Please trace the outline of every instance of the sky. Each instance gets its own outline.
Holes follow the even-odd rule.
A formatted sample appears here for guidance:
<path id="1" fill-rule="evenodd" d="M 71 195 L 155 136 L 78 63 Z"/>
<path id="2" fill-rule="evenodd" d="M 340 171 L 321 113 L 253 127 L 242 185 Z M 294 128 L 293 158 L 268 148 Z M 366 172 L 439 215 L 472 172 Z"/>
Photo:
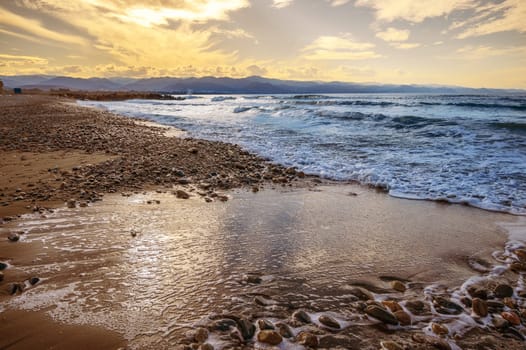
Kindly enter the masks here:
<path id="1" fill-rule="evenodd" d="M 499 88 L 526 88 L 526 0 L 191 0 L 0 0 L 0 75 L 44 74 L 83 77 L 110 77 L 211 76 L 239 78 L 254 75 L 280 79 L 408 84 L 431 84 Z"/>

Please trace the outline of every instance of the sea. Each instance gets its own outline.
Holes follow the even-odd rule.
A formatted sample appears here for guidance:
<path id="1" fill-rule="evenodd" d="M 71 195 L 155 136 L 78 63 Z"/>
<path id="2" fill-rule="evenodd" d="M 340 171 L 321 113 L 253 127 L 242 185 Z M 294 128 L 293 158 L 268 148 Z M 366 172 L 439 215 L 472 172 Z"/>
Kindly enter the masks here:
<path id="1" fill-rule="evenodd" d="M 465 204 L 483 209 L 526 216 L 526 94 L 488 95 L 398 94 L 323 94 L 318 95 L 188 95 L 182 100 L 132 100 L 115 102 L 79 101 L 80 105 L 96 107 L 127 116 L 143 118 L 184 130 L 187 136 L 233 143 L 277 163 L 295 167 L 299 170 L 333 180 L 354 181 L 384 189 L 392 196 L 410 199 L 434 200 Z"/>

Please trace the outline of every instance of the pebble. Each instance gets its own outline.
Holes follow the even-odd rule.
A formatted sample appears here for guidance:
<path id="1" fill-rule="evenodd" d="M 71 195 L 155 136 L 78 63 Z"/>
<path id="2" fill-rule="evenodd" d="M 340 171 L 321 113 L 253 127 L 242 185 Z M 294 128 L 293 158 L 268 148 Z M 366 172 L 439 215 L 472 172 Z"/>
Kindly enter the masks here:
<path id="1" fill-rule="evenodd" d="M 432 346 L 436 349 L 441 350 L 451 350 L 451 346 L 444 340 L 440 338 L 437 337 L 420 334 L 414 334 L 412 337 L 413 340 L 418 343 L 426 343 Z"/>
<path id="2" fill-rule="evenodd" d="M 300 332 L 297 338 L 298 343 L 301 345 L 307 346 L 315 348 L 318 347 L 319 341 L 318 343 L 318 338 L 314 335 L 310 333 L 306 332 Z"/>
<path id="3" fill-rule="evenodd" d="M 247 275 L 246 278 L 246 282 L 249 283 L 256 284 L 260 284 L 262 281 L 261 277 L 257 275 Z"/>
<path id="4" fill-rule="evenodd" d="M 494 318 L 493 316 L 492 322 L 495 328 L 499 329 L 503 329 L 508 327 L 509 326 L 509 322 L 507 320 L 500 316 L 495 316 Z"/>
<path id="5" fill-rule="evenodd" d="M 214 321 L 211 328 L 219 331 L 226 331 L 230 330 L 231 327 L 235 327 L 237 324 L 234 320 L 226 318 L 225 319 L 221 319 Z"/>
<path id="6" fill-rule="evenodd" d="M 468 288 L 468 292 L 472 298 L 478 298 L 486 300 L 488 296 L 488 292 L 484 287 L 476 285 L 473 285 Z"/>
<path id="7" fill-rule="evenodd" d="M 353 287 L 349 292 L 349 293 L 354 295 L 360 299 L 365 301 L 368 300 L 374 300 L 374 295 L 373 297 L 372 293 L 365 289 L 360 287 Z"/>
<path id="8" fill-rule="evenodd" d="M 434 298 L 433 302 L 437 311 L 438 312 L 442 314 L 455 315 L 462 313 L 463 309 L 463 307 L 445 298 L 441 297 L 438 297 Z"/>
<path id="9" fill-rule="evenodd" d="M 76 200 L 72 199 L 71 199 L 67 201 L 67 207 L 70 208 L 75 208 L 76 206 Z"/>
<path id="10" fill-rule="evenodd" d="M 393 325 L 398 325 L 398 321 L 394 315 L 385 309 L 380 307 L 376 305 L 370 305 L 366 307 L 365 312 L 369 315 L 385 323 Z"/>
<path id="11" fill-rule="evenodd" d="M 237 322 L 238 329 L 240 330 L 242 337 L 246 340 L 250 339 L 254 336 L 255 332 L 255 325 L 251 323 L 251 322 L 244 318 L 240 318 Z"/>
<path id="12" fill-rule="evenodd" d="M 32 285 L 33 285 L 37 284 L 40 280 L 40 278 L 36 277 L 32 277 L 29 279 L 29 283 Z"/>
<path id="13" fill-rule="evenodd" d="M 402 310 L 399 310 L 394 312 L 394 315 L 400 324 L 404 326 L 411 325 L 412 322 L 411 317 L 409 314 Z"/>
<path id="14" fill-rule="evenodd" d="M 2 272 L 0 272 L 0 282 L 4 280 L 4 273 Z"/>
<path id="15" fill-rule="evenodd" d="M 400 281 L 396 280 L 394 280 L 390 282 L 392 289 L 393 289 L 400 292 L 405 292 L 407 288 L 406 288 L 405 284 Z"/>
<path id="16" fill-rule="evenodd" d="M 311 323 L 312 321 L 311 317 L 304 311 L 302 310 L 298 310 L 293 313 L 293 318 L 303 323 Z"/>
<path id="17" fill-rule="evenodd" d="M 20 235 L 16 233 L 10 232 L 12 233 L 9 233 L 7 237 L 9 241 L 14 242 L 15 242 L 19 241 L 20 237 Z"/>
<path id="18" fill-rule="evenodd" d="M 257 323 L 260 330 L 274 330 L 275 328 L 273 324 L 269 321 L 264 319 L 259 319 Z"/>
<path id="19" fill-rule="evenodd" d="M 512 311 L 508 311 L 510 312 L 502 312 L 501 314 L 502 318 L 503 318 L 507 321 L 512 325 L 520 325 L 521 323 L 519 316 L 514 312 Z"/>
<path id="20" fill-rule="evenodd" d="M 495 296 L 499 298 L 512 297 L 514 292 L 512 287 L 506 284 L 500 284 L 495 287 L 494 292 Z"/>
<path id="21" fill-rule="evenodd" d="M 399 344 L 393 341 L 381 341 L 380 344 L 383 350 L 404 350 L 404 348 Z"/>
<path id="22" fill-rule="evenodd" d="M 281 343 L 283 339 L 281 335 L 277 332 L 273 330 L 261 330 L 257 335 L 257 337 L 258 341 L 264 343 L 272 345 L 277 345 Z"/>
<path id="23" fill-rule="evenodd" d="M 382 304 L 383 305 L 390 309 L 391 312 L 395 312 L 401 310 L 402 310 L 402 308 L 398 303 L 398 302 L 390 300 L 386 300 L 381 302 Z"/>
<path id="24" fill-rule="evenodd" d="M 275 326 L 278 330 L 281 336 L 282 336 L 285 338 L 292 338 L 294 335 L 291 328 L 286 324 L 282 322 L 279 322 L 275 324 Z"/>
<path id="25" fill-rule="evenodd" d="M 488 307 L 486 301 L 483 300 L 479 298 L 474 298 L 472 301 L 472 309 L 475 314 L 482 317 L 486 317 L 488 314 Z"/>
<path id="26" fill-rule="evenodd" d="M 514 252 L 517 257 L 518 257 L 520 261 L 525 262 L 526 262 L 526 249 L 516 249 Z"/>
<path id="27" fill-rule="evenodd" d="M 441 324 L 432 322 L 434 323 L 431 323 L 431 328 L 434 333 L 438 335 L 446 335 L 449 333 L 449 329 L 445 326 Z"/>
<path id="28" fill-rule="evenodd" d="M 335 319 L 330 316 L 326 315 L 321 315 L 318 319 L 319 322 L 324 325 L 330 328 L 340 329 L 341 327 L 339 323 Z"/>
<path id="29" fill-rule="evenodd" d="M 213 344 L 212 346 L 210 343 L 206 343 L 201 345 L 200 345 L 198 349 L 199 350 L 214 350 Z"/>
<path id="30" fill-rule="evenodd" d="M 175 194 L 177 198 L 184 199 L 189 199 L 190 197 L 190 195 L 186 192 L 182 190 L 177 190 Z"/>

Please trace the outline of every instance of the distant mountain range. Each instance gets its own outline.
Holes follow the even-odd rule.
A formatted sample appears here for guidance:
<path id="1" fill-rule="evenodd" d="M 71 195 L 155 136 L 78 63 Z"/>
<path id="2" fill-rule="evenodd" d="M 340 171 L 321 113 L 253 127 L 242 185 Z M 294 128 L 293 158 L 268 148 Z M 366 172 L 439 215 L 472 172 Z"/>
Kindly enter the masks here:
<path id="1" fill-rule="evenodd" d="M 198 94 L 299 94 L 326 93 L 447 93 L 486 94 L 507 92 L 512 93 L 524 93 L 526 90 L 512 89 L 505 89 L 468 88 L 455 86 L 421 85 L 369 84 L 338 82 L 296 81 L 272 79 L 255 76 L 237 79 L 231 78 L 204 77 L 200 78 L 181 78 L 167 77 L 136 79 L 118 77 L 110 78 L 77 78 L 60 76 L 38 75 L 25 75 L 23 76 L 0 76 L 0 80 L 4 81 L 4 86 L 8 88 L 19 87 L 23 89 L 36 88 L 44 90 L 57 89 L 83 90 L 90 91 L 132 91 L 183 94 L 191 93 Z"/>

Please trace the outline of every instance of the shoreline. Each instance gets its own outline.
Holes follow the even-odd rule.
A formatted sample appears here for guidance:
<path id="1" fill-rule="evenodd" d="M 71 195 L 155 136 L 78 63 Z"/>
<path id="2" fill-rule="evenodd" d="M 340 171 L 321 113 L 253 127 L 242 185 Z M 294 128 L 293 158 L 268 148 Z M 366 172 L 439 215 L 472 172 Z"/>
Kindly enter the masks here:
<path id="1" fill-rule="evenodd" d="M 9 155 L 12 160 L 1 167 L 2 174 L 16 174 L 19 167 L 36 170 L 18 175 L 18 183 L 12 175 L 2 176 L 5 181 L 1 184 L 2 194 L 1 202 L 9 201 L 9 205 L 0 207 L 1 218 L 8 208 L 13 210 L 2 224 L 13 228 L 10 218 L 22 212 L 39 212 L 43 220 L 55 214 L 48 211 L 67 203 L 71 210 L 96 210 L 99 201 L 105 193 L 121 193 L 121 199 L 135 198 L 145 191 L 150 194 L 151 207 L 156 205 L 155 193 L 181 199 L 187 195 L 200 203 L 209 202 L 213 205 L 226 201 L 235 208 L 235 204 L 228 201 L 237 187 L 256 192 L 262 189 L 291 189 L 304 195 L 328 192 L 319 188 L 322 184 L 335 184 L 335 193 L 345 188 L 346 183 L 337 183 L 302 174 L 293 169 L 272 164 L 233 145 L 202 140 L 173 138 L 163 135 L 165 128 L 141 123 L 105 112 L 76 106 L 48 98 L 22 96 L 17 101 L 0 99 L 6 106 L 0 114 L 0 120 L 7 120 L 8 127 L 0 129 L 2 153 Z M 431 332 L 418 333 L 421 341 L 415 340 L 413 330 L 398 330 L 401 344 L 413 343 L 423 349 L 439 348 L 448 349 L 441 335 Z M 378 200 L 370 199 L 371 210 L 358 217 L 365 223 L 378 225 Z M 361 330 L 363 337 L 371 337 L 371 342 L 378 334 L 393 334 L 397 331 L 377 325 Z M 472 214 L 472 218 L 458 221 L 458 225 L 477 222 L 477 218 L 510 214 L 475 213 L 483 209 L 469 208 L 459 209 Z M 519 348 L 524 344 L 516 339 L 502 337 L 506 332 L 490 331 L 488 335 L 508 344 L 510 349 Z M 428 208 L 436 214 L 442 204 L 437 201 L 430 206 L 419 203 L 408 205 L 409 209 Z M 518 258 L 513 253 L 517 247 L 505 247 L 509 250 L 504 255 L 510 264 Z M 367 197 L 376 191 L 362 185 L 355 185 L 358 190 L 371 191 L 371 194 L 358 194 L 358 198 Z M 408 211 L 407 230 L 413 230 L 416 222 Z M 486 242 L 489 249 L 497 241 L 504 245 L 509 239 L 501 238 Z M 322 330 L 297 324 L 315 333 L 328 330 L 317 321 Z M 472 343 L 480 336 L 476 327 L 475 335 L 465 337 Z M 448 257 L 458 265 L 466 262 L 460 257 Z M 35 128 L 42 120 L 51 121 L 41 130 Z M 17 253 L 30 260 L 29 256 L 39 252 L 31 251 Z M 1 249 L 1 260 L 17 259 L 5 255 L 7 250 Z M 403 207 L 401 199 L 393 199 L 396 208 Z M 487 252 L 479 263 L 491 258 L 491 252 Z M 62 326 L 50 320 L 49 329 Z M 444 213 L 453 213 L 456 208 L 452 205 Z M 347 195 L 350 199 L 357 195 L 353 189 Z M 312 317 L 320 317 L 316 312 L 308 311 Z M 10 322 L 19 316 L 9 316 L 6 320 Z M 114 333 L 108 331 L 111 339 L 117 339 Z M 237 208 L 234 213 L 243 213 L 243 208 Z M 176 163 L 175 167 L 166 167 L 169 162 Z M 363 300 L 365 306 L 377 305 L 369 300 L 367 305 Z M 446 221 L 452 218 L 451 214 L 445 214 Z M 52 132 L 56 128 L 61 129 L 59 134 Z M 329 206 L 334 194 L 328 196 Z M 325 337 L 326 333 L 319 333 L 318 338 Z M 108 345 L 97 344 L 104 348 L 112 348 Z M 45 199 L 40 196 L 44 193 L 50 197 Z M 270 202 L 278 195 L 271 194 Z M 166 157 L 170 154 L 177 154 L 174 158 Z M 170 199 L 163 199 L 161 207 Z M 6 274 L 6 281 L 13 279 Z M 404 282 L 408 286 L 415 282 Z M 14 120 L 13 115 L 21 120 Z"/>

